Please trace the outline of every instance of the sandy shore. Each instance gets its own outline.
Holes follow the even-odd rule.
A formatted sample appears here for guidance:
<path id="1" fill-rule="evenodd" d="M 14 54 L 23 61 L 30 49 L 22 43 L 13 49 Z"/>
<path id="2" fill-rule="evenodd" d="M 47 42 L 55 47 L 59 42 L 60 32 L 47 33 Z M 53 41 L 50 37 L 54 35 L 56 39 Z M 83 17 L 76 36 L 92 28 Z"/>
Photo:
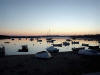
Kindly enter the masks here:
<path id="1" fill-rule="evenodd" d="M 34 55 L 26 55 L 14 56 L 10 56 L 0 57 L 0 75 L 41 75 L 39 74 L 44 75 L 81 75 L 85 73 L 94 72 L 100 72 L 100 57 L 89 57 L 78 55 L 72 52 L 62 52 L 53 54 L 52 55 L 54 58 L 46 60 L 40 59 L 35 58 Z"/>

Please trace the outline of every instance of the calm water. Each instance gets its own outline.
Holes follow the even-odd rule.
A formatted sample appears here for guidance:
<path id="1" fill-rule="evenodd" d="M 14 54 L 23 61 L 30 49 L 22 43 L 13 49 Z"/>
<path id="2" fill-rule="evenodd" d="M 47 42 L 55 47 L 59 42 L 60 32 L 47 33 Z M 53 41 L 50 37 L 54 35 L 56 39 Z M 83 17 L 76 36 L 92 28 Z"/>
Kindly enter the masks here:
<path id="1" fill-rule="evenodd" d="M 17 55 L 30 54 L 34 54 L 41 51 L 46 51 L 46 48 L 50 46 L 52 46 L 53 43 L 47 43 L 46 38 L 38 38 L 42 40 L 42 42 L 37 42 L 37 38 L 33 38 L 35 39 L 32 41 L 30 41 L 30 38 L 26 39 L 27 38 L 21 38 L 21 39 L 20 41 L 17 37 L 15 40 L 8 39 L 0 40 L 0 45 L 4 45 L 5 47 L 5 51 L 6 55 Z M 58 48 L 60 52 L 71 51 L 72 51 L 72 48 L 75 47 L 82 47 L 82 43 L 86 43 L 90 45 L 97 46 L 95 45 L 99 45 L 100 44 L 96 41 L 92 41 L 80 40 L 74 40 L 70 39 L 73 41 L 79 41 L 79 44 L 72 44 L 71 45 L 71 41 L 69 42 L 70 44 L 69 46 L 64 46 L 64 45 L 61 47 L 55 47 Z M 54 41 L 54 44 L 59 43 L 65 42 L 67 38 L 68 39 L 70 38 L 67 37 L 61 37 L 57 38 L 52 38 L 57 41 Z M 22 45 L 28 45 L 28 52 L 18 52 L 19 48 L 20 50 Z M 11 42 L 9 43 L 4 43 L 6 42 Z M 87 47 L 86 48 L 87 50 Z"/>

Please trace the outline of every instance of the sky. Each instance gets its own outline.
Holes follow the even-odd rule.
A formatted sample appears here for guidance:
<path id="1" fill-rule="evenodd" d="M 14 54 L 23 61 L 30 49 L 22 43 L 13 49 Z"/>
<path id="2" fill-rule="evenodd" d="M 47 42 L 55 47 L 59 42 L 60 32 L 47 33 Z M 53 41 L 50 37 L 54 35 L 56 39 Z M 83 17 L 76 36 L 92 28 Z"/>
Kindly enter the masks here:
<path id="1" fill-rule="evenodd" d="M 0 35 L 76 35 L 93 34 L 100 34 L 100 0 L 0 0 Z"/>

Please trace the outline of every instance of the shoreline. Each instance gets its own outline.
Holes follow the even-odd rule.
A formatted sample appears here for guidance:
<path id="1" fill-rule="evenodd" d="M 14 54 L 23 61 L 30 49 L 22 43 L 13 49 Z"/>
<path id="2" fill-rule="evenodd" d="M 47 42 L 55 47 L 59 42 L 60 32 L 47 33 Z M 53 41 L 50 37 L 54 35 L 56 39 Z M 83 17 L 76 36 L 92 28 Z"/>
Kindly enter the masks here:
<path id="1" fill-rule="evenodd" d="M 99 56 L 98 58 L 96 57 L 92 58 L 94 57 L 90 58 L 92 57 L 85 57 L 81 55 L 78 55 L 74 53 L 71 51 L 67 52 L 63 52 L 55 53 L 52 54 L 53 58 L 44 60 L 45 59 L 39 59 L 35 58 L 33 54 L 29 55 L 13 55 L 2 57 L 0 57 L 0 75 L 33 75 L 33 74 L 37 75 L 41 74 L 42 75 L 81 75 L 85 73 L 98 72 L 100 72 L 100 70 L 97 68 L 100 68 L 100 60 L 98 60 Z"/>

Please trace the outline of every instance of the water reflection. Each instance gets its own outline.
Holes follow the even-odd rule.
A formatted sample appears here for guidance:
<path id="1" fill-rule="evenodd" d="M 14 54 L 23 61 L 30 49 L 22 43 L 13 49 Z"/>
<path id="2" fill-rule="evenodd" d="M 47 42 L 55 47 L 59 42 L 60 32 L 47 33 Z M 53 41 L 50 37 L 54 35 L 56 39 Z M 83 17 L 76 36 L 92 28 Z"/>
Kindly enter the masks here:
<path id="1" fill-rule="evenodd" d="M 47 38 L 23 38 L 19 39 L 19 38 L 6 39 L 0 40 L 0 46 L 1 44 L 5 46 L 5 51 L 6 55 L 17 55 L 30 54 L 34 54 L 41 51 L 46 51 L 46 47 L 47 48 L 51 46 L 53 46 L 58 49 L 59 49 L 59 52 L 68 51 L 72 51 L 72 48 L 85 47 L 86 50 L 88 47 L 84 45 L 81 44 L 89 44 L 89 46 L 96 46 L 100 45 L 98 41 L 82 40 L 83 39 L 79 40 L 81 39 L 78 40 L 74 39 L 74 40 L 67 37 L 57 37 L 55 38 L 49 38 L 51 39 Z M 28 47 L 28 52 L 18 52 L 19 48 L 20 50 L 22 45 L 23 47 L 23 45 L 27 45 Z"/>

